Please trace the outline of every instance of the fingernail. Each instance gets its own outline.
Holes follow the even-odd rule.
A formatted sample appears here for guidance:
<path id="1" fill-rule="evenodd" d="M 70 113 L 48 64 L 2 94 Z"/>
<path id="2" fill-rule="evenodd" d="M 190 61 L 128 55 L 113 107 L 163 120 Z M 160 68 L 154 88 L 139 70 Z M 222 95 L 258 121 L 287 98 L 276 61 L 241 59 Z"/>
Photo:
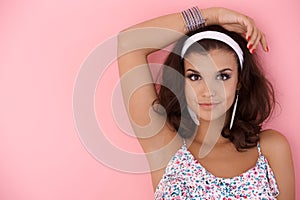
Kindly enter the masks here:
<path id="1" fill-rule="evenodd" d="M 249 41 L 251 37 L 252 36 L 248 36 L 247 39 L 247 41 Z"/>
<path id="2" fill-rule="evenodd" d="M 252 55 L 255 51 L 255 49 L 252 49 L 251 52 Z"/>
<path id="3" fill-rule="evenodd" d="M 251 49 L 253 45 L 251 44 L 250 43 L 248 49 Z"/>

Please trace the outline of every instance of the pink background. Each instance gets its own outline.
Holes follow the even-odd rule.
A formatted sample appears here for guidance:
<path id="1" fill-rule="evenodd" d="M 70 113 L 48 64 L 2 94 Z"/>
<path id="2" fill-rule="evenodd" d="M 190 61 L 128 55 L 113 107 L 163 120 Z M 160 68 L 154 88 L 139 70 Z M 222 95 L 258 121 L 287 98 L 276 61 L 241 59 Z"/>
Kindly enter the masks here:
<path id="1" fill-rule="evenodd" d="M 131 0 L 120 1 L 116 0 L 103 1 L 87 0 L 70 1 L 36 0 L 13 0 L 9 1 L 0 1 L 0 95 L 0 200 L 7 200 L 73 200 L 86 199 L 90 200 L 109 199 L 153 199 L 153 193 L 149 174 L 138 174 L 126 173 L 111 169 L 97 161 L 83 146 L 76 130 L 72 110 L 72 93 L 77 74 L 83 61 L 96 46 L 128 26 L 149 18 L 185 9 L 195 5 L 202 7 L 215 6 L 222 6 L 237 10 L 251 16 L 267 35 L 271 53 L 265 54 L 258 50 L 269 76 L 274 83 L 281 108 L 268 126 L 282 132 L 288 139 L 292 148 L 296 172 L 296 180 L 300 180 L 300 144 L 299 130 L 300 108 L 299 104 L 300 94 L 299 62 L 300 30 L 300 1 L 296 0 L 283 1 L 261 0 L 244 1 L 238 0 L 183 0 L 153 0 L 149 1 Z M 126 150 L 140 152 L 141 150 L 136 140 L 123 135 L 113 122 L 109 127 L 111 142 Z M 108 86 L 97 90 L 96 99 L 100 101 L 106 94 L 110 94 L 111 87 Z M 113 80 L 117 80 L 116 68 L 110 68 L 108 76 Z M 100 118 L 104 115 L 110 117 L 109 108 L 107 112 L 97 113 Z M 99 112 L 106 105 L 96 104 Z M 296 183 L 296 190 L 300 191 L 300 184 Z"/>

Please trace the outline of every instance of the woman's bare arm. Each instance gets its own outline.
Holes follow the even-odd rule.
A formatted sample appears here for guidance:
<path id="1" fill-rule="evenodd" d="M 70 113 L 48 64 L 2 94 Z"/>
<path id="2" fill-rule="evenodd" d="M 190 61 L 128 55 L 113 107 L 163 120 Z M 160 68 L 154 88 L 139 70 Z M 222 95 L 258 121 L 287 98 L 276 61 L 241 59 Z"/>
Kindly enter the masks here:
<path id="1" fill-rule="evenodd" d="M 294 200 L 295 198 L 295 180 L 293 163 L 292 156 L 289 144 L 286 138 L 280 133 L 276 131 L 272 130 L 266 130 L 261 135 L 261 142 L 262 152 L 268 160 L 269 163 L 275 175 L 275 178 L 280 192 L 277 198 L 279 200 L 287 200 L 285 199 Z"/>
<path id="2" fill-rule="evenodd" d="M 134 129 L 142 146 L 146 152 L 150 152 L 160 147 L 166 143 L 166 132 L 172 132 L 164 124 L 165 118 L 152 112 L 152 103 L 157 97 L 156 91 L 152 79 L 150 71 L 148 67 L 147 56 L 154 51 L 161 49 L 174 42 L 187 33 L 185 27 L 184 21 L 180 12 L 163 16 L 143 22 L 128 28 L 120 33 L 118 37 L 118 63 L 124 99 L 127 110 Z M 231 31 L 237 32 L 247 38 L 250 36 L 249 44 L 253 43 L 249 49 L 251 52 L 257 45 L 260 42 L 265 50 L 267 46 L 264 35 L 255 25 L 252 19 L 242 14 L 223 8 L 210 8 L 201 10 L 202 15 L 205 20 L 207 25 L 217 24 Z"/>
<path id="3" fill-rule="evenodd" d="M 119 35 L 118 52 L 119 56 L 118 60 L 119 70 L 123 92 L 124 100 L 134 129 L 144 150 L 147 152 L 153 151 L 163 146 L 167 141 L 166 132 L 172 132 L 164 124 L 166 119 L 152 111 L 152 103 L 156 100 L 157 96 L 147 61 L 147 56 L 154 51 L 161 49 L 174 42 L 187 33 L 181 13 L 174 13 L 146 21 L 131 27 L 123 31 Z M 202 14 L 206 15 L 206 11 L 202 9 Z M 210 21 L 208 15 L 206 18 L 208 23 Z M 163 132 L 165 134 L 159 134 Z"/>

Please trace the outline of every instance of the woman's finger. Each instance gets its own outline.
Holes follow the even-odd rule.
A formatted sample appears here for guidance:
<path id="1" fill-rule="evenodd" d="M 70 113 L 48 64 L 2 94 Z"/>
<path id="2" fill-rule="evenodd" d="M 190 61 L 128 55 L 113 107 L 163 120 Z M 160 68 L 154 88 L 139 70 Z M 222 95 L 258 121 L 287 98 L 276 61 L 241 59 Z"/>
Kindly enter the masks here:
<path id="1" fill-rule="evenodd" d="M 250 53 L 253 53 L 254 50 L 252 50 L 256 48 L 257 47 L 253 45 L 258 45 L 256 44 L 257 40 L 258 36 L 259 37 L 258 33 L 259 35 L 259 30 L 256 29 L 258 28 L 254 28 L 252 34 L 250 38 L 250 40 L 248 40 L 247 48 L 249 49 Z"/>
<path id="2" fill-rule="evenodd" d="M 262 36 L 260 42 L 265 52 L 268 52 L 269 50 L 269 49 L 266 37 L 264 33 L 262 33 Z"/>
<path id="3" fill-rule="evenodd" d="M 232 11 L 225 9 L 221 9 L 219 13 L 219 18 L 218 16 L 219 23 L 222 27 L 230 31 L 232 31 L 238 33 L 248 41 L 247 44 L 247 48 L 249 49 L 250 53 L 253 53 L 259 44 L 259 42 L 264 50 L 264 51 L 268 52 L 268 46 L 266 38 L 264 33 L 261 32 L 257 27 L 253 19 L 245 15 Z"/>
<path id="4" fill-rule="evenodd" d="M 240 23 L 245 26 L 246 32 L 246 39 L 247 41 L 251 40 L 251 38 L 253 34 L 255 25 L 252 19 L 246 16 L 245 16 Z"/>
<path id="5" fill-rule="evenodd" d="M 249 51 L 252 53 L 254 53 L 255 49 L 257 49 L 257 47 L 259 43 L 261 40 L 261 33 L 259 32 L 254 42 L 253 43 L 252 49 Z"/>

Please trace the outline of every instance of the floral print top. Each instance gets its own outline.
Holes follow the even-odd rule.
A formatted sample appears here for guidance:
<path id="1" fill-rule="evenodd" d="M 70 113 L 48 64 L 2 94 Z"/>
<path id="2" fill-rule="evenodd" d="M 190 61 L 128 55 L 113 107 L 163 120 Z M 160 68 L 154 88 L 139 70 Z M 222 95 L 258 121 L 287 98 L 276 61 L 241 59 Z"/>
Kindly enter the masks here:
<path id="1" fill-rule="evenodd" d="M 242 199 L 271 200 L 275 199 L 279 192 L 273 172 L 269 165 L 267 160 L 261 152 L 259 143 L 257 144 L 259 155 L 256 165 L 252 168 L 238 176 L 230 178 L 223 178 L 215 176 L 209 172 L 198 162 L 187 148 L 185 143 L 175 154 L 169 162 L 166 168 L 163 176 L 157 187 L 154 195 L 156 200 L 163 200 L 161 199 L 170 200 L 194 199 L 203 200 L 231 200 Z"/>

